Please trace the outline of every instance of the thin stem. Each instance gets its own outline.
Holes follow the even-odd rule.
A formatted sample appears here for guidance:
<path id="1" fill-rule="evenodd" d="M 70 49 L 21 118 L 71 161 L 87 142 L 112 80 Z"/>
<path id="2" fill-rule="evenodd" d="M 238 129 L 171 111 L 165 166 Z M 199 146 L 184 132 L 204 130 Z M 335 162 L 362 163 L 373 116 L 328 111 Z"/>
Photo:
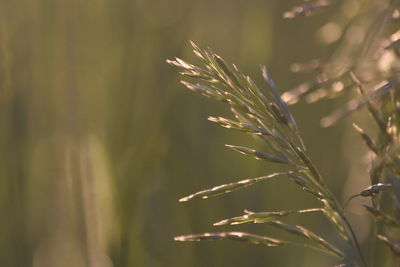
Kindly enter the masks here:
<path id="1" fill-rule="evenodd" d="M 356 198 L 357 197 L 362 195 L 358 194 L 355 194 L 357 195 L 353 195 L 350 197 L 348 199 L 343 207 L 343 209 L 347 209 L 346 208 L 352 199 Z"/>
<path id="2" fill-rule="evenodd" d="M 358 240 L 350 224 L 347 219 L 344 215 L 345 214 L 341 214 L 342 218 L 346 224 L 350 232 L 354 243 L 360 258 L 362 262 L 363 266 L 367 267 L 368 266 L 366 262 L 362 253 L 361 248 L 359 244 Z"/>

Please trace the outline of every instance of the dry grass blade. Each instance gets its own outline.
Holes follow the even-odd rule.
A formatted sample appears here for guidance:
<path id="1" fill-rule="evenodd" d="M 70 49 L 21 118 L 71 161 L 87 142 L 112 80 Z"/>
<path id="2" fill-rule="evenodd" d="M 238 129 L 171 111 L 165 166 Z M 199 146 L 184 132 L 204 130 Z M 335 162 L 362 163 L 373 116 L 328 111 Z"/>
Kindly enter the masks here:
<path id="1" fill-rule="evenodd" d="M 277 163 L 283 163 L 287 164 L 290 163 L 288 159 L 286 158 L 279 157 L 262 151 L 257 150 L 239 146 L 231 145 L 225 145 L 225 146 L 241 153 L 245 155 L 249 155 L 254 157 L 259 160 L 265 160 Z"/>
<path id="2" fill-rule="evenodd" d="M 251 222 L 258 223 L 264 223 L 272 221 L 291 214 L 296 214 L 314 212 L 318 212 L 322 211 L 322 209 L 316 208 L 315 209 L 295 210 L 284 211 L 270 212 L 255 212 L 245 211 L 246 214 L 242 216 L 239 216 L 223 220 L 216 223 L 214 223 L 214 226 L 242 224 Z"/>
<path id="3" fill-rule="evenodd" d="M 399 227 L 400 227 L 400 221 L 393 217 L 379 210 L 369 206 L 365 205 L 363 206 L 373 215 L 375 219 L 384 223 L 390 226 Z"/>
<path id="4" fill-rule="evenodd" d="M 173 239 L 176 241 L 192 241 L 215 240 L 231 240 L 247 242 L 255 244 L 261 244 L 270 247 L 282 246 L 287 244 L 287 242 L 280 240 L 263 236 L 242 232 L 218 232 L 216 233 L 207 233 L 190 235 L 178 236 Z"/>
<path id="5" fill-rule="evenodd" d="M 344 253 L 324 239 L 311 231 L 303 227 L 298 225 L 292 226 L 279 221 L 272 221 L 268 224 L 270 224 L 283 230 L 299 236 L 301 236 L 308 239 L 312 241 L 321 248 L 324 252 L 337 257 L 342 258 L 344 257 Z"/>
<path id="6" fill-rule="evenodd" d="M 275 173 L 270 175 L 254 178 L 245 179 L 240 181 L 226 184 L 214 187 L 210 189 L 204 190 L 179 199 L 179 202 L 184 202 L 195 199 L 204 199 L 224 194 L 244 188 L 254 184 L 279 175 L 283 175 L 287 173 Z"/>

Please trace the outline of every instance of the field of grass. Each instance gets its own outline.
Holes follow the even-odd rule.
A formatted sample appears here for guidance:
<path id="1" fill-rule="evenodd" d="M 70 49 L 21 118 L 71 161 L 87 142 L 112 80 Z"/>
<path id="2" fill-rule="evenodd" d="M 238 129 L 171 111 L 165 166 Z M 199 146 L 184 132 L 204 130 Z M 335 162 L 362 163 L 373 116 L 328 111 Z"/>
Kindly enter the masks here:
<path id="1" fill-rule="evenodd" d="M 390 250 L 400 254 L 397 208 L 398 154 L 397 130 L 398 54 L 397 34 L 398 1 L 376 0 L 299 1 L 259 0 L 244 1 L 234 0 L 97 0 L 91 1 L 1 0 L 0 9 L 0 266 L 21 267 L 75 267 L 284 266 L 334 266 L 347 261 L 362 266 L 362 253 L 368 266 L 396 266 L 398 260 Z M 209 47 L 222 58 L 214 57 L 205 64 L 217 66 L 212 72 L 222 76 L 222 85 L 245 98 L 246 104 L 255 104 L 251 119 L 246 110 L 233 110 L 240 125 L 222 118 L 235 119 L 227 107 L 210 99 L 202 99 L 179 83 L 182 77 L 165 61 L 186 68 L 176 57 L 200 67 L 203 62 L 192 53 L 191 40 L 203 49 Z M 299 167 L 308 171 L 306 182 L 314 184 L 306 192 L 300 178 L 276 177 L 231 194 L 203 200 L 180 203 L 179 199 L 198 191 L 229 183 L 279 172 L 298 171 Z M 217 231 L 222 232 L 247 232 L 257 235 L 251 237 L 221 234 L 210 239 L 240 239 L 254 242 L 260 235 L 302 244 L 305 235 L 318 249 L 309 249 L 297 246 L 266 247 L 231 241 L 207 242 L 179 242 L 173 241 L 205 238 L 191 235 Z M 246 78 L 235 82 L 238 75 L 232 64 L 251 77 L 273 104 L 266 109 L 259 96 L 254 98 L 239 90 Z M 286 227 L 275 220 L 281 217 L 289 225 L 303 225 L 325 239 L 326 244 L 302 228 L 295 228 L 304 235 L 297 236 L 270 226 Z M 395 188 L 377 190 L 375 196 L 356 197 L 342 210 L 350 197 L 379 182 Z M 263 121 L 283 132 L 285 141 L 267 133 L 271 128 L 247 123 L 261 112 Z M 250 216 L 255 220 L 268 217 L 268 224 L 225 225 Z M 387 41 L 387 52 L 376 58 L 367 56 L 378 49 L 376 40 Z M 193 91 L 200 74 L 187 67 L 189 86 Z M 383 99 L 369 99 L 378 82 L 391 82 L 378 93 Z M 322 206 L 324 211 L 281 213 L 254 215 L 262 211 L 302 211 Z M 242 100 L 226 94 L 222 100 L 238 108 Z M 364 105 L 357 112 L 350 112 L 355 106 L 347 101 L 364 100 Z M 256 160 L 231 151 L 223 144 L 234 144 L 230 148 L 265 160 Z M 392 228 L 387 231 L 388 218 L 377 212 L 382 210 L 390 215 Z M 228 131 L 216 126 L 215 122 L 241 131 Z M 267 66 L 268 74 L 261 75 L 260 64 Z M 301 156 L 306 147 L 311 164 Z M 296 94 L 310 87 L 310 91 L 297 99 Z M 299 151 L 286 144 L 287 139 L 295 144 Z M 354 121 L 361 127 L 358 132 L 351 126 Z M 257 143 L 241 130 L 260 139 Z M 219 220 L 223 225 L 217 229 L 212 225 Z M 349 241 L 344 241 L 339 233 L 349 236 Z M 232 221 L 221 221 L 227 218 L 237 218 Z M 274 91 L 274 83 L 280 91 Z"/>

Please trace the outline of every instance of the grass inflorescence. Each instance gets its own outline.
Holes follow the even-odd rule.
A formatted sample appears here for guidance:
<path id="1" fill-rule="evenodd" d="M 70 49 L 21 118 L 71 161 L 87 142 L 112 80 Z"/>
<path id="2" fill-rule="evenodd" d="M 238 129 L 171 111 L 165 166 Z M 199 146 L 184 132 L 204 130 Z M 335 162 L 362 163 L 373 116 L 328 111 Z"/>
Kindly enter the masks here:
<path id="1" fill-rule="evenodd" d="M 221 117 L 212 117 L 208 119 L 226 128 L 243 132 L 258 138 L 266 144 L 267 149 L 263 151 L 236 145 L 225 145 L 229 148 L 259 160 L 264 160 L 272 164 L 283 164 L 287 166 L 287 171 L 279 174 L 284 174 L 306 192 L 311 194 L 320 201 L 320 207 L 315 207 L 307 210 L 266 212 L 248 212 L 244 215 L 217 222 L 215 225 L 234 224 L 239 224 L 251 222 L 258 223 L 274 223 L 284 228 L 277 220 L 290 214 L 321 211 L 336 228 L 338 232 L 359 255 L 359 259 L 346 259 L 353 262 L 362 261 L 357 240 L 344 214 L 343 209 L 331 192 L 320 174 L 309 157 L 293 116 L 287 105 L 282 99 L 278 89 L 264 65 L 261 69 L 262 75 L 271 89 L 268 91 L 262 91 L 249 76 L 244 75 L 235 65 L 230 66 L 219 56 L 209 50 L 202 50 L 192 42 L 195 54 L 205 63 L 203 67 L 195 66 L 180 59 L 168 60 L 169 64 L 179 68 L 182 75 L 198 79 L 200 83 L 181 82 L 189 89 L 208 97 L 228 104 L 235 120 Z M 180 201 L 186 201 L 198 198 L 205 198 L 225 194 L 246 187 L 264 179 L 273 177 L 278 174 L 273 174 L 263 177 L 243 180 L 215 187 L 201 191 L 180 199 Z M 323 250 L 331 255 L 343 257 L 346 253 L 300 225 L 292 226 L 286 225 L 286 229 L 292 229 L 292 233 L 301 234 L 317 245 L 319 250 Z M 226 233 L 212 234 L 208 233 L 201 235 L 180 236 L 177 241 L 188 241 L 210 239 L 232 239 L 232 235 Z M 249 241 L 255 236 L 251 235 L 245 235 L 245 240 Z M 254 243 L 261 242 L 257 238 Z"/>
<path id="2" fill-rule="evenodd" d="M 227 104 L 234 118 L 209 117 L 209 120 L 229 129 L 242 132 L 256 138 L 265 144 L 264 150 L 229 144 L 226 147 L 252 158 L 265 161 L 269 164 L 279 164 L 286 167 L 286 171 L 238 181 L 203 190 L 180 199 L 182 201 L 207 198 L 229 193 L 274 177 L 285 176 L 304 191 L 318 200 L 319 206 L 301 210 L 289 210 L 256 212 L 245 210 L 244 214 L 217 222 L 213 225 L 236 225 L 248 223 L 264 223 L 305 239 L 308 243 L 294 243 L 269 237 L 240 232 L 218 232 L 179 236 L 174 239 L 178 241 L 192 241 L 228 239 L 266 245 L 270 247 L 289 245 L 303 246 L 323 252 L 342 260 L 338 266 L 382 266 L 382 253 L 381 246 L 387 246 L 386 251 L 391 251 L 393 265 L 400 262 L 400 215 L 400 139 L 399 135 L 400 119 L 400 95 L 399 91 L 400 55 L 400 31 L 396 29 L 393 33 L 393 23 L 399 20 L 399 0 L 383 1 L 366 1 L 365 9 L 370 11 L 367 15 L 360 13 L 352 20 L 348 18 L 347 34 L 336 40 L 341 40 L 336 53 L 330 60 L 315 59 L 308 63 L 297 63 L 292 65 L 293 72 L 314 72 L 316 76 L 282 95 L 265 66 L 261 66 L 261 74 L 270 90 L 263 90 L 248 76 L 242 73 L 236 65 L 227 63 L 210 49 L 203 50 L 192 42 L 193 51 L 203 65 L 194 65 L 177 58 L 166 62 L 178 68 L 183 76 L 196 80 L 196 82 L 181 81 L 189 89 L 211 99 Z M 296 103 L 304 97 L 309 104 L 323 99 L 347 95 L 353 89 L 359 94 L 353 97 L 342 107 L 321 119 L 321 126 L 330 127 L 356 111 L 365 110 L 370 116 L 378 131 L 376 136 L 370 134 L 370 130 L 353 123 L 354 129 L 373 155 L 370 166 L 369 186 L 353 194 L 343 206 L 333 194 L 308 154 L 294 118 L 288 105 Z M 365 211 L 375 223 L 370 239 L 372 253 L 367 262 L 353 229 L 348 220 L 344 210 L 348 203 L 357 196 L 371 199 L 371 205 L 365 205 Z M 303 214 L 312 212 L 321 212 L 334 227 L 337 235 L 348 245 L 339 247 L 301 225 L 290 225 L 281 221 L 291 214 Z M 284 13 L 285 18 L 314 15 L 332 5 L 341 5 L 343 1 L 323 1 L 305 2 Z M 353 42 L 349 33 L 356 27 L 364 30 L 365 38 L 360 42 Z M 366 18 L 361 23 L 357 16 Z M 338 24 L 340 20 L 330 22 Z"/>

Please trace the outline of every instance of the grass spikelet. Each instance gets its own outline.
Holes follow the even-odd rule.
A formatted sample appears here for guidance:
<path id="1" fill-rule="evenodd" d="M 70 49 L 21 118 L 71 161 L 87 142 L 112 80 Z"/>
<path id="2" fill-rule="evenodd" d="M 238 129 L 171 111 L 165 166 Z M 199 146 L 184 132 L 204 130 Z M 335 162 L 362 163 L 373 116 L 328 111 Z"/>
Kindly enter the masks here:
<path id="1" fill-rule="evenodd" d="M 214 58 L 218 65 L 222 70 L 226 76 L 226 82 L 231 86 L 239 86 L 240 88 L 240 84 L 237 77 L 231 70 L 227 65 L 223 59 L 219 56 L 218 55 L 214 55 Z"/>
<path id="2" fill-rule="evenodd" d="M 262 65 L 261 68 L 262 73 L 263 77 L 267 82 L 268 83 L 272 93 L 276 102 L 279 106 L 279 109 L 275 108 L 276 109 L 280 111 L 275 111 L 279 113 L 279 117 L 280 117 L 284 116 L 285 120 L 280 119 L 286 124 L 289 124 L 292 129 L 296 131 L 297 131 L 297 125 L 287 105 L 282 99 L 279 91 L 268 71 L 266 67 Z"/>
<path id="3" fill-rule="evenodd" d="M 386 236 L 382 235 L 377 235 L 377 238 L 385 243 L 392 251 L 394 253 L 398 256 L 400 256 L 400 242 L 390 239 Z"/>
<path id="4" fill-rule="evenodd" d="M 352 124 L 354 128 L 359 134 L 369 149 L 370 148 L 373 152 L 378 153 L 378 150 L 376 142 L 365 132 L 365 130 L 358 126 L 358 125 L 354 123 Z"/>
<path id="5" fill-rule="evenodd" d="M 365 205 L 364 206 L 367 210 L 369 212 L 373 215 L 375 219 L 384 223 L 390 226 L 396 227 L 400 227 L 400 221 L 389 215 L 375 208 Z"/>
<path id="6" fill-rule="evenodd" d="M 264 223 L 272 221 L 292 214 L 296 214 L 314 212 L 318 212 L 322 211 L 322 209 L 316 208 L 315 209 L 295 210 L 284 211 L 268 212 L 253 212 L 245 211 L 246 214 L 242 216 L 235 217 L 227 219 L 214 223 L 214 226 L 243 224 L 251 222 L 256 223 Z"/>
<path id="7" fill-rule="evenodd" d="M 181 83 L 189 89 L 206 97 L 219 101 L 223 101 L 226 99 L 224 95 L 220 92 L 218 90 L 212 89 L 211 88 L 198 83 L 197 84 L 193 84 L 185 81 L 181 81 Z"/>
<path id="8" fill-rule="evenodd" d="M 239 146 L 231 145 L 225 145 L 225 146 L 241 153 L 245 155 L 249 155 L 254 157 L 257 159 L 261 160 L 265 160 L 270 161 L 276 163 L 282 163 L 287 164 L 289 163 L 288 159 L 279 157 L 274 155 L 269 154 L 265 152 L 257 150 Z"/>
<path id="9" fill-rule="evenodd" d="M 209 117 L 208 120 L 220 124 L 223 128 L 233 129 L 241 131 L 258 135 L 262 135 L 273 136 L 270 132 L 266 130 L 249 123 L 238 122 L 221 117 Z"/>
<path id="10" fill-rule="evenodd" d="M 332 246 L 331 250 L 324 247 L 319 246 L 317 247 L 305 244 L 293 243 L 294 242 L 285 241 L 274 238 L 242 232 L 216 232 L 214 233 L 208 233 L 188 235 L 178 236 L 174 238 L 175 241 L 188 242 L 208 241 L 213 240 L 231 240 L 245 242 L 259 245 L 263 245 L 269 247 L 275 247 L 287 245 L 298 246 L 314 249 L 315 250 L 324 252 L 337 257 L 342 258 L 340 251 L 336 251 Z"/>
<path id="11" fill-rule="evenodd" d="M 282 246 L 287 244 L 287 242 L 273 238 L 258 235 L 242 232 L 218 232 L 214 233 L 209 233 L 199 234 L 180 236 L 174 237 L 175 241 L 192 241 L 215 240 L 232 240 L 252 243 L 253 244 L 259 244 L 264 245 L 270 247 Z"/>
<path id="12" fill-rule="evenodd" d="M 269 175 L 260 177 L 254 178 L 245 179 L 240 181 L 226 184 L 214 187 L 210 189 L 204 190 L 198 192 L 185 197 L 179 199 L 179 202 L 186 202 L 190 200 L 199 199 L 204 199 L 228 193 L 250 186 L 254 184 L 274 177 L 285 174 L 286 173 L 274 173 Z"/>
<path id="13" fill-rule="evenodd" d="M 339 258 L 343 258 L 344 257 L 344 253 L 340 250 L 321 237 L 317 235 L 311 231 L 301 226 L 297 225 L 293 226 L 287 224 L 280 221 L 272 221 L 268 223 L 285 231 L 296 235 L 301 236 L 311 241 L 321 248 L 324 252 L 337 257 Z"/>
<path id="14" fill-rule="evenodd" d="M 378 193 L 388 189 L 392 186 L 389 184 L 378 183 L 370 186 L 361 191 L 360 196 L 366 197 L 371 196 L 378 194 Z"/>
<path id="15" fill-rule="evenodd" d="M 324 209 L 324 213 L 328 220 L 332 222 L 332 223 L 338 230 L 341 236 L 346 240 L 350 240 L 350 237 L 348 232 L 346 229 L 346 223 L 340 215 L 335 209 L 332 205 L 329 200 L 325 199 L 320 200 L 323 202 L 325 206 Z"/>

